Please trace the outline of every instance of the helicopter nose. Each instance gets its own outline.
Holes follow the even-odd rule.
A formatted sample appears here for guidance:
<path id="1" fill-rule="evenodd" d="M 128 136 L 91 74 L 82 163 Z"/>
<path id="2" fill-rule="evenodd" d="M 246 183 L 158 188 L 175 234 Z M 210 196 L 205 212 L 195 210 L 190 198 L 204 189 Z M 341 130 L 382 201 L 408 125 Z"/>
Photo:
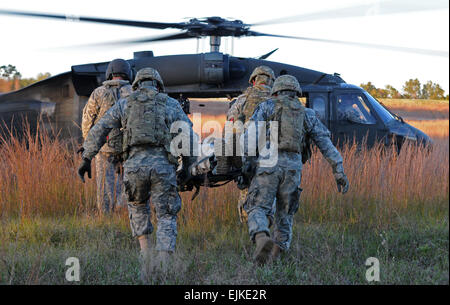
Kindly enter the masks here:
<path id="1" fill-rule="evenodd" d="M 420 145 L 422 145 L 426 147 L 432 147 L 433 145 L 433 140 L 427 134 L 420 130 L 412 126 L 409 126 L 411 131 L 414 133 L 416 139 L 416 143 Z"/>
<path id="2" fill-rule="evenodd" d="M 426 147 L 432 147 L 433 145 L 433 141 L 429 136 L 422 132 L 416 133 L 417 143 Z"/>

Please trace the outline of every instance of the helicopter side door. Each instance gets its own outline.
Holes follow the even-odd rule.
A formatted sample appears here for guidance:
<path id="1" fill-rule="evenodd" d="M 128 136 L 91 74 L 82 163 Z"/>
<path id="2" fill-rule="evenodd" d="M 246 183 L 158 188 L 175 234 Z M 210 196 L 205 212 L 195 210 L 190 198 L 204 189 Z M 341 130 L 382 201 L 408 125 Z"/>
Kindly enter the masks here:
<path id="1" fill-rule="evenodd" d="M 332 113 L 330 123 L 330 130 L 332 134 L 333 143 L 340 145 L 346 143 L 351 143 L 355 142 L 359 144 L 366 142 L 369 147 L 373 146 L 377 140 L 377 131 L 383 128 L 383 124 L 376 114 L 363 92 L 356 90 L 338 90 L 333 91 L 331 95 L 331 109 Z"/>

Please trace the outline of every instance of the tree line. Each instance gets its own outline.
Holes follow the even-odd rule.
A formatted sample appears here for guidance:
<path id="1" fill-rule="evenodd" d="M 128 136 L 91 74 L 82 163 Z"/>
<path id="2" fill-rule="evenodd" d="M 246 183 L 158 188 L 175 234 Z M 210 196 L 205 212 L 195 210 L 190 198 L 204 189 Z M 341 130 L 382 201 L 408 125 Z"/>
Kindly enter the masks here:
<path id="1" fill-rule="evenodd" d="M 378 88 L 371 82 L 364 83 L 360 85 L 360 86 L 375 98 L 384 98 L 407 99 L 420 99 L 449 100 L 449 94 L 445 95 L 445 90 L 438 84 L 428 80 L 425 84 L 421 84 L 421 82 L 416 78 L 414 79 L 410 79 L 406 81 L 402 88 L 402 92 L 390 85 L 386 85 L 384 89 L 382 88 Z"/>
<path id="2" fill-rule="evenodd" d="M 15 66 L 8 64 L 10 65 L 4 65 L 0 66 L 0 92 L 5 92 L 17 90 L 25 87 L 30 85 L 34 83 L 45 79 L 51 76 L 51 74 L 47 72 L 45 73 L 40 73 L 34 78 L 22 78 L 22 76 Z"/>
<path id="3" fill-rule="evenodd" d="M 433 99 L 438 100 L 449 99 L 449 94 L 445 95 L 445 92 L 439 84 L 429 81 L 423 85 L 417 78 L 413 79 L 406 81 L 402 88 L 402 92 L 390 85 L 386 85 L 385 88 L 377 88 L 372 82 L 362 83 L 360 86 L 370 94 L 376 98 L 414 99 Z M 51 76 L 49 72 L 44 73 L 40 73 L 34 78 L 22 78 L 21 74 L 14 65 L 6 65 L 0 66 L 0 92 L 6 92 L 20 89 L 34 83 L 45 79 Z"/>

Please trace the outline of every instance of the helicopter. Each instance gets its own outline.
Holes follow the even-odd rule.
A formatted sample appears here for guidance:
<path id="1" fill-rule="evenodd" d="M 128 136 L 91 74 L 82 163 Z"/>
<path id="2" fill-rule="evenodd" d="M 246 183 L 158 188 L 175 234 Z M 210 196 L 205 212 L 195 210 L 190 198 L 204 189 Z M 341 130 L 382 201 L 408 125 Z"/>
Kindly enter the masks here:
<path id="1" fill-rule="evenodd" d="M 241 37 L 256 36 L 315 41 L 358 46 L 437 56 L 448 56 L 448 52 L 420 49 L 416 49 L 361 43 L 262 33 L 251 30 L 252 26 L 271 24 L 269 22 L 247 24 L 240 20 L 227 19 L 219 17 L 193 18 L 188 21 L 175 23 L 112 19 L 5 10 L 0 10 L 0 14 L 26 17 L 68 20 L 155 29 L 175 28 L 181 32 L 162 36 L 112 42 L 99 44 L 117 45 L 209 37 L 210 53 L 157 56 L 151 51 L 134 52 L 133 58 L 127 60 L 135 73 L 145 67 L 152 67 L 159 71 L 165 85 L 165 93 L 179 101 L 186 113 L 189 113 L 189 99 L 202 98 L 216 99 L 226 97 L 230 100 L 241 94 L 248 86 L 248 79 L 255 67 L 262 65 L 270 66 L 277 76 L 287 74 L 295 76 L 301 85 L 306 107 L 314 109 L 322 122 L 331 131 L 333 143 L 337 145 L 351 141 L 372 146 L 379 141 L 388 145 L 394 141 L 399 148 L 407 141 L 428 145 L 432 143 L 429 136 L 405 122 L 401 117 L 393 113 L 362 88 L 346 83 L 338 73 L 331 74 L 267 60 L 277 49 L 256 58 L 245 58 L 232 56 L 220 52 L 221 37 Z M 49 78 L 18 90 L 0 95 L 0 122 L 6 125 L 7 130 L 21 130 L 25 118 L 33 129 L 40 121 L 41 127 L 57 130 L 59 135 L 64 138 L 81 138 L 80 126 L 83 108 L 93 90 L 105 81 L 105 72 L 109 62 L 72 65 L 71 70 Z M 345 117 L 345 106 L 356 115 Z M 273 23 L 280 23 L 280 19 L 275 19 Z M 296 19 L 312 17 L 307 15 Z M 293 21 L 287 17 L 288 23 Z M 41 120 L 44 115 L 47 119 Z"/>

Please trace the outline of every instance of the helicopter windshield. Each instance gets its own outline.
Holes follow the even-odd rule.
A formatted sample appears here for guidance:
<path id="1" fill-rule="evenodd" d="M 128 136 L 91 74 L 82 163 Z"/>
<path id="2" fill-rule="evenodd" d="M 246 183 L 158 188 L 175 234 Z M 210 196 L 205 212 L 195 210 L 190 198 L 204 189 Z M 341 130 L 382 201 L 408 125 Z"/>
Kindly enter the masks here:
<path id="1" fill-rule="evenodd" d="M 369 102 L 373 107 L 376 112 L 380 117 L 385 124 L 386 124 L 392 121 L 393 120 L 395 120 L 395 117 L 386 109 L 374 98 L 368 93 L 364 91 L 364 93 L 369 101 Z"/>

